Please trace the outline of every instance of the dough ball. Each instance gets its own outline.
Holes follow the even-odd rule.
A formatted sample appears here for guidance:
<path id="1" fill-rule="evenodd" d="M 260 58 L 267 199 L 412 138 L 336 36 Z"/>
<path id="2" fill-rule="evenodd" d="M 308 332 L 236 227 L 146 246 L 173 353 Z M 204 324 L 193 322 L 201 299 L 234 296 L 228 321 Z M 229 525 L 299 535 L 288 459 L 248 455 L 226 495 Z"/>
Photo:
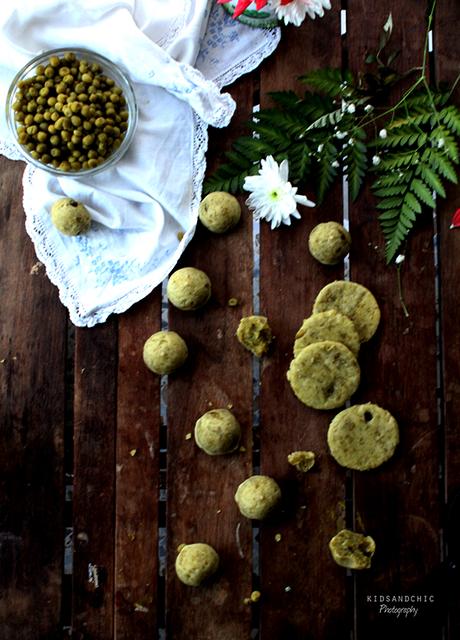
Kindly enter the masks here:
<path id="1" fill-rule="evenodd" d="M 370 568 L 371 564 L 371 559 L 374 554 L 376 546 L 373 538 L 345 529 L 343 529 L 329 541 L 329 548 L 335 562 L 342 567 L 361 570 Z"/>
<path id="2" fill-rule="evenodd" d="M 223 192 L 214 192 L 207 195 L 202 201 L 199 207 L 199 218 L 202 224 L 209 230 L 215 233 L 223 233 L 234 227 L 240 219 L 241 213 L 241 208 L 237 199 L 229 193 Z"/>
<path id="3" fill-rule="evenodd" d="M 272 334 L 271 329 L 268 323 L 268 319 L 264 316 L 249 316 L 241 318 L 236 334 L 239 341 L 244 347 L 258 357 L 262 357 L 267 352 L 272 341 Z"/>
<path id="4" fill-rule="evenodd" d="M 330 265 L 338 264 L 348 253 L 351 245 L 351 237 L 349 233 L 340 223 L 332 222 L 321 223 L 314 227 L 309 236 L 308 243 L 309 250 L 313 257 L 323 264 Z"/>
<path id="5" fill-rule="evenodd" d="M 172 331 L 159 331 L 148 338 L 144 345 L 143 352 L 143 358 L 146 365 L 152 372 L 163 375 L 169 374 L 182 365 L 187 358 L 188 354 L 187 346 L 184 340 L 176 333 Z"/>
<path id="6" fill-rule="evenodd" d="M 84 205 L 71 198 L 62 198 L 53 203 L 51 210 L 51 219 L 54 226 L 63 234 L 69 236 L 75 236 L 81 233 L 87 232 L 90 228 L 91 224 L 91 218 L 90 214 Z"/>
<path id="7" fill-rule="evenodd" d="M 167 295 L 170 302 L 179 309 L 184 310 L 194 310 L 199 308 L 208 302 L 211 294 L 211 283 L 209 278 L 206 273 L 198 269 L 191 267 L 185 267 L 174 272 L 170 277 L 167 286 Z"/>
<path id="8" fill-rule="evenodd" d="M 218 455 L 230 453 L 236 450 L 239 444 L 241 433 L 240 425 L 233 414 L 225 408 L 209 410 L 196 421 L 194 433 L 196 444 L 209 455 Z"/>
<path id="9" fill-rule="evenodd" d="M 255 475 L 250 477 L 240 484 L 235 495 L 235 500 L 242 515 L 248 518 L 260 520 L 266 518 L 269 514 L 278 504 L 281 498 L 281 491 L 277 483 L 270 477 L 262 475 Z"/>
<path id="10" fill-rule="evenodd" d="M 204 543 L 195 543 L 184 545 L 181 549 L 176 559 L 175 565 L 176 573 L 180 581 L 189 586 L 198 586 L 217 571 L 219 564 L 219 556 L 212 546 Z"/>

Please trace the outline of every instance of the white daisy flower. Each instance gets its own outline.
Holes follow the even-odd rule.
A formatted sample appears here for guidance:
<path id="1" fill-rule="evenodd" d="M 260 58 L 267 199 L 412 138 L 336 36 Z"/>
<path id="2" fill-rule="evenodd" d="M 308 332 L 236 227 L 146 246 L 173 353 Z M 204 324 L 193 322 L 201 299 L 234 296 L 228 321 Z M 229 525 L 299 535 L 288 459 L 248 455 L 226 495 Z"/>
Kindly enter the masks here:
<path id="1" fill-rule="evenodd" d="M 274 8 L 278 19 L 283 20 L 285 24 L 293 23 L 295 25 L 299 27 L 308 13 L 310 18 L 315 19 L 316 15 L 323 17 L 324 13 L 324 9 L 330 9 L 331 7 L 330 0 L 293 0 L 287 4 L 281 4 L 281 0 L 271 0 L 271 4 Z"/>
<path id="2" fill-rule="evenodd" d="M 297 194 L 297 187 L 293 187 L 288 180 L 288 160 L 283 160 L 280 165 L 274 160 L 273 155 L 261 160 L 261 166 L 258 176 L 246 176 L 243 188 L 251 193 L 246 203 L 256 219 L 264 219 L 271 224 L 272 230 L 282 223 L 291 225 L 290 217 L 301 218 L 297 208 L 298 204 L 310 207 L 316 206 L 305 196 Z"/>

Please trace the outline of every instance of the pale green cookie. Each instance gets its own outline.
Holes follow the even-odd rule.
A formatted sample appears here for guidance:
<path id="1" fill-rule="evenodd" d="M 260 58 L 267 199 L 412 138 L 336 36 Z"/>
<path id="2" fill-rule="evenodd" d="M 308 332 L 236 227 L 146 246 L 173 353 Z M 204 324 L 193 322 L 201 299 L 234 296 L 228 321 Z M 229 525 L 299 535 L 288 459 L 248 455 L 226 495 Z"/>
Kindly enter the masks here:
<path id="1" fill-rule="evenodd" d="M 327 438 L 329 447 L 332 455 L 341 466 L 356 470 L 365 470 L 378 467 L 392 456 L 399 441 L 399 431 L 397 422 L 389 412 L 374 404 L 368 403 L 353 406 L 340 412 L 332 421 L 329 428 Z"/>
<path id="2" fill-rule="evenodd" d="M 373 538 L 345 529 L 343 529 L 329 541 L 329 548 L 335 562 L 339 565 L 346 568 L 360 570 L 370 568 L 372 556 L 374 555 L 376 546 Z"/>
<path id="3" fill-rule="evenodd" d="M 343 405 L 357 389 L 360 381 L 360 368 L 356 359 L 352 352 L 341 343 L 330 341 L 322 341 L 310 345 L 301 350 L 297 357 L 293 359 L 287 374 L 288 380 L 297 398 L 308 406 L 318 409 L 333 409 Z"/>
<path id="4" fill-rule="evenodd" d="M 191 267 L 185 267 L 176 271 L 170 276 L 167 286 L 167 295 L 169 300 L 176 308 L 187 311 L 195 310 L 201 307 L 207 303 L 211 295 L 211 283 L 209 278 L 204 271 Z"/>
<path id="5" fill-rule="evenodd" d="M 275 480 L 268 476 L 260 475 L 253 475 L 240 484 L 235 494 L 235 500 L 242 515 L 251 519 L 265 519 L 269 514 L 278 504 L 281 499 L 281 491 Z"/>
<path id="6" fill-rule="evenodd" d="M 320 263 L 327 265 L 332 265 L 336 264 L 346 256 L 350 249 L 351 243 L 351 237 L 348 231 L 340 224 L 331 220 L 330 222 L 320 223 L 314 227 L 309 236 L 308 244 L 310 252 Z"/>
<path id="7" fill-rule="evenodd" d="M 194 544 L 183 545 L 177 557 L 175 564 L 176 573 L 180 581 L 189 586 L 197 587 L 217 571 L 219 564 L 219 556 L 212 546 L 204 543 L 192 543 Z"/>
<path id="8" fill-rule="evenodd" d="M 352 321 L 346 316 L 332 309 L 331 310 L 315 314 L 304 320 L 302 325 L 295 337 L 294 350 L 295 358 L 303 348 L 313 343 L 328 340 L 344 344 L 357 357 L 360 346 L 360 339 Z"/>
<path id="9" fill-rule="evenodd" d="M 262 357 L 268 350 L 272 340 L 272 334 L 271 329 L 268 323 L 268 319 L 264 316 L 249 316 L 241 318 L 236 334 L 239 341 L 244 347 L 258 357 Z"/>
<path id="10" fill-rule="evenodd" d="M 318 294 L 313 307 L 313 314 L 319 313 L 332 309 L 346 316 L 352 320 L 361 342 L 368 341 L 374 334 L 378 326 L 380 319 L 380 309 L 372 293 L 365 287 L 355 282 L 343 281 L 334 281 L 323 288 Z"/>
<path id="11" fill-rule="evenodd" d="M 227 408 L 220 408 L 211 410 L 202 415 L 197 421 L 195 425 L 194 433 L 196 444 L 209 455 L 221 455 L 230 453 L 236 450 L 239 444 L 241 433 L 240 425 L 234 415 Z"/>

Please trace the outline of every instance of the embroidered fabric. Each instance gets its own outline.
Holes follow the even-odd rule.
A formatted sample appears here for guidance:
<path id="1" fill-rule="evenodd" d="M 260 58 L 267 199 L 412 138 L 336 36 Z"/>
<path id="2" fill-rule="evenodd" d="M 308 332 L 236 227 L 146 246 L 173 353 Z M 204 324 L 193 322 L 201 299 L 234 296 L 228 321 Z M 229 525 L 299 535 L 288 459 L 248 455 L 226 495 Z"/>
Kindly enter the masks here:
<path id="1" fill-rule="evenodd" d="M 134 231 L 123 223 L 116 227 L 120 219 L 111 220 L 97 215 L 97 207 L 104 198 L 108 183 L 102 179 L 95 181 L 94 188 L 101 190 L 100 200 L 89 198 L 89 207 L 94 219 L 90 237 L 79 237 L 66 241 L 51 227 L 48 216 L 44 216 L 38 206 L 41 197 L 44 203 L 47 195 L 62 191 L 72 197 L 76 181 L 70 179 L 50 180 L 48 175 L 28 165 L 24 174 L 24 208 L 26 215 L 26 229 L 34 244 L 38 259 L 45 264 L 48 277 L 58 288 L 61 301 L 68 308 L 71 320 L 77 326 L 91 326 L 105 321 L 111 313 L 122 313 L 153 290 L 170 272 L 194 234 L 206 164 L 205 156 L 208 143 L 207 123 L 193 110 L 190 116 L 191 171 L 187 202 L 181 202 L 181 216 L 168 222 L 168 231 L 163 240 L 160 231 L 142 228 L 142 214 L 145 203 L 135 203 L 140 212 L 140 230 Z M 220 88 L 253 69 L 276 48 L 280 38 L 279 29 L 256 30 L 233 21 L 220 6 L 214 5 L 206 15 L 207 27 L 200 39 L 200 48 L 196 62 L 196 69 L 187 68 L 187 78 L 203 81 L 203 76 Z M 151 240 L 156 242 L 155 256 L 151 256 L 147 251 L 139 258 L 137 250 L 126 254 L 126 243 L 122 236 L 132 233 L 142 241 L 142 247 Z M 232 104 L 221 102 L 219 107 L 213 110 L 213 124 L 219 126 L 227 124 Z M 13 160 L 21 156 L 15 146 L 4 138 L 0 141 L 0 152 Z M 172 239 L 180 232 L 184 234 L 180 241 Z M 188 107 L 183 106 L 183 117 L 187 119 Z M 161 189 L 159 196 L 155 190 L 155 197 L 161 200 Z M 164 220 L 164 214 L 159 214 L 159 221 Z M 173 208 L 168 202 L 167 213 Z"/>

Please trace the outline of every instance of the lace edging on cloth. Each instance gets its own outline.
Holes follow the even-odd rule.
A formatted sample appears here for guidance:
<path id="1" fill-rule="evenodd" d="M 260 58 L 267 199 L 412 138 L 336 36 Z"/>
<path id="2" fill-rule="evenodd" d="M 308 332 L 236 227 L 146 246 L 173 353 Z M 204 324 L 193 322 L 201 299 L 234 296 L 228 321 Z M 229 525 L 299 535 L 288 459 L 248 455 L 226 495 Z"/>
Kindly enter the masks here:
<path id="1" fill-rule="evenodd" d="M 105 321 L 110 314 L 123 312 L 150 293 L 161 281 L 156 277 L 152 277 L 151 281 L 135 288 L 112 303 L 111 307 L 104 307 L 90 314 L 80 305 L 77 293 L 60 261 L 47 234 L 40 216 L 35 215 L 35 208 L 31 183 L 35 168 L 29 165 L 25 169 L 23 180 L 24 188 L 24 208 L 26 215 L 26 230 L 34 245 L 38 259 L 46 265 L 47 274 L 51 282 L 58 288 L 60 300 L 68 308 L 71 321 L 77 326 L 85 326 L 90 327 Z M 195 114 L 194 123 L 195 129 L 193 155 L 193 196 L 190 207 L 196 221 L 206 166 L 205 156 L 208 145 L 207 125 Z M 268 36 L 259 48 L 242 61 L 232 67 L 215 79 L 216 85 L 220 88 L 231 83 L 242 75 L 255 69 L 261 61 L 272 53 L 280 40 L 280 29 L 267 30 Z M 168 273 L 172 270 L 185 247 L 193 236 L 195 227 L 192 227 L 184 238 L 179 248 L 170 258 Z M 20 154 L 14 145 L 3 140 L 0 144 L 0 153 L 13 160 L 20 159 Z"/>

